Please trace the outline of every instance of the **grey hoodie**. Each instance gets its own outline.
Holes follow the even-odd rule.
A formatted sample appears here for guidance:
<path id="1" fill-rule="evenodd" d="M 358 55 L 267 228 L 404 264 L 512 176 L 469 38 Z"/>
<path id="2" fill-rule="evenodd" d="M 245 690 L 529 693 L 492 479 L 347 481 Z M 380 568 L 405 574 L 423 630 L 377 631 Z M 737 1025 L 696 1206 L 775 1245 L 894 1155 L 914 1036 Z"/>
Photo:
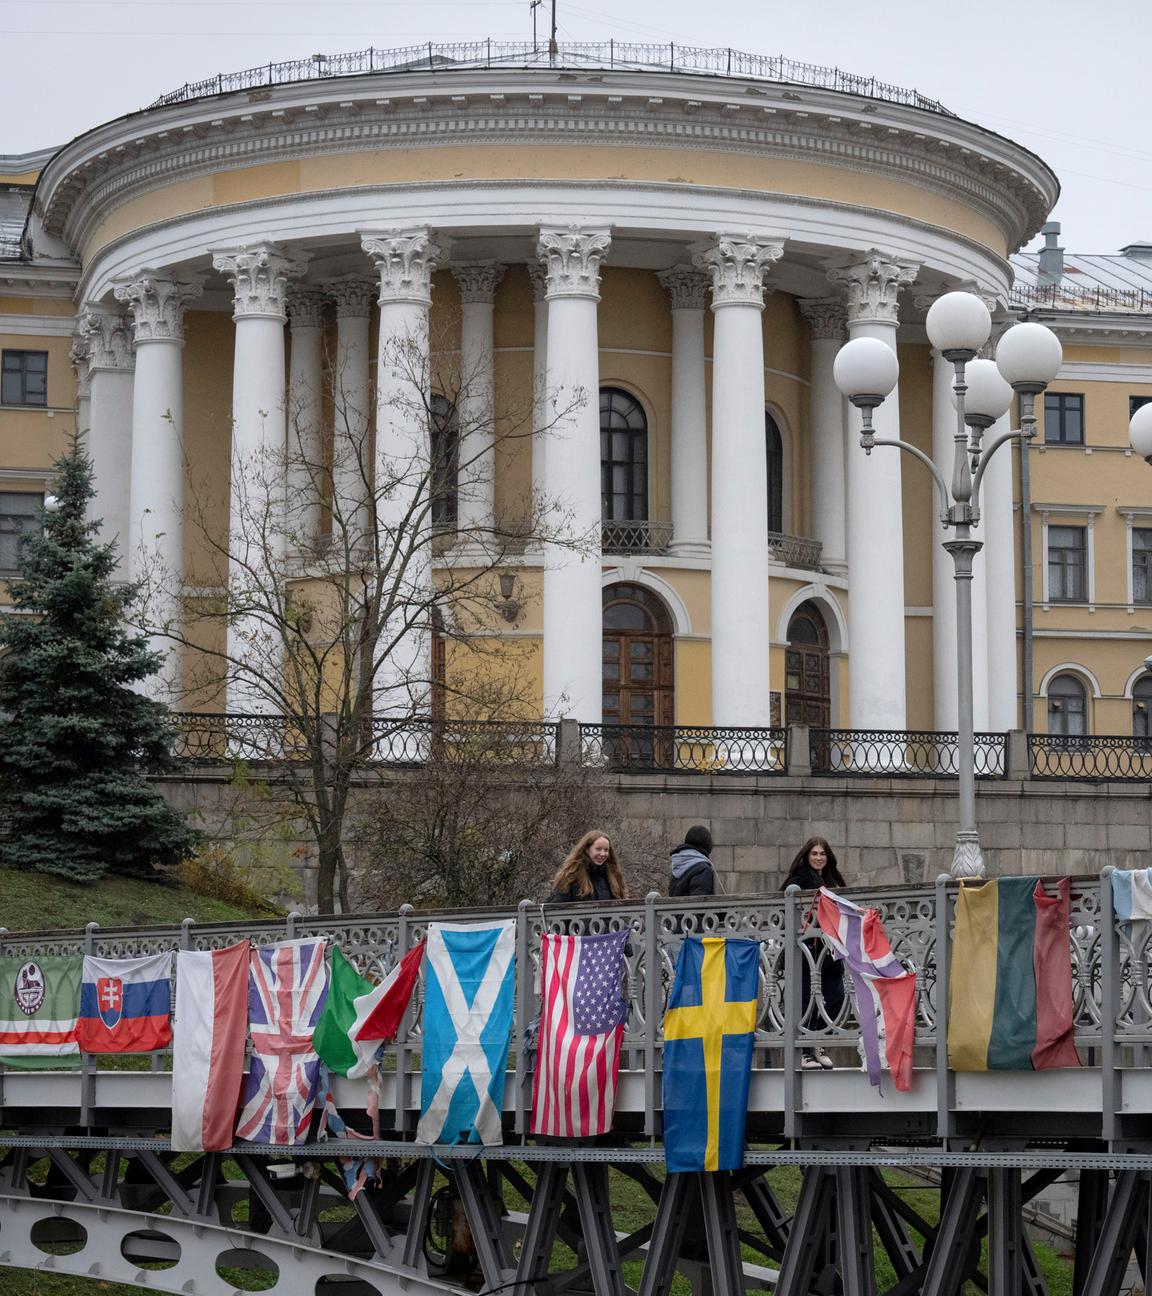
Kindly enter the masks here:
<path id="1" fill-rule="evenodd" d="M 695 895 L 713 895 L 715 888 L 713 867 L 708 856 L 694 847 L 683 845 L 671 852 L 671 877 L 669 891 L 671 898 Z"/>

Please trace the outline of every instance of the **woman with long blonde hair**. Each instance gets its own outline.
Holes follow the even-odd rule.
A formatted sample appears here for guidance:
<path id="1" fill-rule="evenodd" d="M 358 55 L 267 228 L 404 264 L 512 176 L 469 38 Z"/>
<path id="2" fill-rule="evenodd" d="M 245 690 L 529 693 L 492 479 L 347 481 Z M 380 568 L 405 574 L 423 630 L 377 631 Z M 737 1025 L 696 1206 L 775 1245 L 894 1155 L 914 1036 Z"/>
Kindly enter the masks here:
<path id="1" fill-rule="evenodd" d="M 548 903 L 566 903 L 586 901 L 606 901 L 627 899 L 628 891 L 612 843 L 607 834 L 599 830 L 591 830 L 582 836 L 569 853 L 554 876 Z"/>

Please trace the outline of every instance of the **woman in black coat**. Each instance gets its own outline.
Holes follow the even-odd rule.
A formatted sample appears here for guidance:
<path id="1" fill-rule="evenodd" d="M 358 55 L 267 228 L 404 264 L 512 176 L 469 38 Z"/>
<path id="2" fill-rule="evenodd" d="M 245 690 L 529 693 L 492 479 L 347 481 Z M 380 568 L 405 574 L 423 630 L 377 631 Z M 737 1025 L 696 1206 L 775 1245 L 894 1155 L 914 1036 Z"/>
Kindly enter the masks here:
<path id="1" fill-rule="evenodd" d="M 569 903 L 583 901 L 605 901 L 627 899 L 628 892 L 610 838 L 600 830 L 591 830 L 583 835 L 567 856 L 552 880 L 552 890 L 546 903 Z"/>
<path id="2" fill-rule="evenodd" d="M 796 885 L 804 891 L 815 891 L 821 887 L 842 888 L 847 885 L 839 870 L 835 854 L 826 839 L 813 836 L 802 846 L 792 862 L 784 887 Z M 845 996 L 843 963 L 834 958 L 821 939 L 808 939 L 804 943 L 815 963 L 823 950 L 823 959 L 819 963 L 822 994 L 825 1011 L 829 1019 L 834 1021 L 841 1010 Z M 817 1024 L 807 1019 L 812 1015 L 812 997 L 811 976 L 808 957 L 802 960 L 802 1024 L 812 1026 Z M 807 1069 L 833 1069 L 834 1063 L 822 1047 L 802 1050 L 801 1066 Z"/>

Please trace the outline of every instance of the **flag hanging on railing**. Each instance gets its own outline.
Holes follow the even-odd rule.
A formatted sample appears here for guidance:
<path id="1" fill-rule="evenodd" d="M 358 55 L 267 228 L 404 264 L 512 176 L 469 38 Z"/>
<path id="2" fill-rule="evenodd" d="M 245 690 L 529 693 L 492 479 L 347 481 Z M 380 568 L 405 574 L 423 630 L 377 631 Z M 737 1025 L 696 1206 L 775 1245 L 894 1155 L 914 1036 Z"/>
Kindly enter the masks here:
<path id="1" fill-rule="evenodd" d="M 1117 918 L 1124 923 L 1128 923 L 1152 920 L 1152 878 L 1149 870 L 1118 870 L 1112 873 L 1112 890 L 1114 911 Z"/>
<path id="2" fill-rule="evenodd" d="M 171 952 L 134 958 L 111 959 L 88 955 L 84 956 L 80 1012 L 77 1030 L 77 1040 L 82 1051 L 103 1054 L 150 1052 L 166 1048 L 171 1041 Z"/>
<path id="3" fill-rule="evenodd" d="M 250 942 L 246 940 L 223 949 L 203 951 L 178 951 L 176 961 L 176 983 L 172 1063 L 172 1147 L 175 1152 L 219 1151 L 232 1146 L 238 1101 L 244 1076 L 244 1058 L 248 1029 L 247 989 Z"/>
<path id="4" fill-rule="evenodd" d="M 312 1111 L 319 1096 L 321 1062 L 313 1046 L 313 1033 L 323 1011 L 327 990 L 325 943 L 321 938 L 289 941 L 253 950 L 249 964 L 249 1027 L 252 1040 L 252 1057 L 235 1136 L 246 1141 L 284 1145 L 303 1141 L 308 1132 Z"/>
<path id="5" fill-rule="evenodd" d="M 499 1144 L 502 1140 L 502 1113 L 507 1059 L 513 1021 L 515 948 L 515 922 L 511 921 L 430 925 L 428 930 L 421 1066 L 421 1113 L 415 1141 L 422 1144 L 467 1143 Z"/>
<path id="6" fill-rule="evenodd" d="M 329 1070 L 353 1079 L 361 1078 L 369 1073 L 382 1043 L 395 1038 L 416 986 L 425 943 L 420 941 L 388 974 L 382 982 L 375 985 L 360 975 L 337 947 L 332 948 L 329 994 L 324 1012 L 314 1034 L 314 1048 Z"/>
<path id="7" fill-rule="evenodd" d="M 822 886 L 818 898 L 817 921 L 837 957 L 845 962 L 855 991 L 865 1065 L 872 1085 L 880 1085 L 881 1061 L 881 1042 L 884 1046 L 884 1058 L 898 1091 L 908 1091 L 911 1087 L 916 1006 L 916 973 L 905 969 L 892 952 L 877 909 L 865 909 Z"/>
<path id="8" fill-rule="evenodd" d="M 949 1065 L 954 1071 L 1018 1070 L 1080 1066 L 1073 1039 L 1074 1011 L 1069 938 L 1070 922 L 1070 880 L 1059 880 L 1056 897 L 1049 897 L 1039 877 L 1012 877 L 959 887 L 951 952 L 947 1041 Z"/>
<path id="9" fill-rule="evenodd" d="M 733 1170 L 743 1167 L 745 1126 L 755 1034 L 760 942 L 745 939 L 690 936 L 683 941 L 677 961 L 675 978 L 664 1019 L 663 1079 L 665 1161 L 669 1172 Z"/>
<path id="10" fill-rule="evenodd" d="M 33 958 L 9 956 L 0 958 L 0 1060 L 9 1065 L 51 1065 L 51 1058 L 63 1062 L 79 1053 L 76 1035 L 83 959 L 73 956 L 37 956 Z"/>
<path id="11" fill-rule="evenodd" d="M 531 1133 L 568 1138 L 585 1138 L 607 1133 L 612 1125 L 621 1046 L 628 1007 L 621 990 L 628 930 L 592 935 L 545 934 L 542 938 L 542 1009 L 531 1121 Z"/>

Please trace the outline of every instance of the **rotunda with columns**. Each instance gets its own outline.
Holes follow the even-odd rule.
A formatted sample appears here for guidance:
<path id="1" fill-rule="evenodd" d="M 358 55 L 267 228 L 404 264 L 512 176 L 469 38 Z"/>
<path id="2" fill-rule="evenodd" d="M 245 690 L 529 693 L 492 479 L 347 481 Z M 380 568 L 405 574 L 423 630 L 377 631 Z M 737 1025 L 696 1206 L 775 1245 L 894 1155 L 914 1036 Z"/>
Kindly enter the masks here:
<path id="1" fill-rule="evenodd" d="M 451 503 L 442 540 L 519 514 L 533 495 L 559 503 L 594 552 L 530 545 L 504 572 L 518 597 L 503 634 L 532 643 L 540 712 L 590 722 L 756 725 L 795 722 L 891 730 L 955 727 L 954 590 L 934 529 L 930 480 L 896 453 L 861 453 L 856 418 L 832 384 L 832 360 L 846 337 L 875 336 L 899 353 L 900 391 L 877 411 L 877 432 L 951 460 L 950 365 L 931 351 L 922 320 L 937 294 L 965 285 L 1001 308 L 1012 280 L 1008 257 L 1038 230 L 1058 194 L 1054 174 L 1029 151 L 909 91 L 767 60 L 728 64 L 692 50 L 665 64 L 608 46 L 553 59 L 430 56 L 381 68 L 328 67 L 275 84 L 223 77 L 91 130 L 57 152 L 39 174 L 26 240 L 33 262 L 79 263 L 74 357 L 105 534 L 119 536 L 129 576 L 137 555 L 151 548 L 191 591 L 211 583 L 212 558 L 188 524 L 187 500 L 198 482 L 220 499 L 217 526 L 232 563 L 249 562 L 254 539 L 227 488 L 230 462 L 283 444 L 292 424 L 332 458 L 332 480 L 354 516 L 364 481 L 342 448 L 374 438 L 377 464 L 397 430 L 382 414 L 397 378 L 387 350 L 398 336 L 455 349 L 479 380 L 451 416 L 475 433 L 476 485 Z M 975 585 L 976 727 L 1006 730 L 1019 725 L 1012 464 L 1003 454 L 986 481 L 985 539 Z M 482 439 L 508 404 L 543 388 L 584 394 L 515 450 Z M 299 521 L 319 541 L 331 518 L 318 500 Z M 239 713 L 258 705 L 237 686 L 225 705 Z M 168 682 L 187 677 L 189 661 L 170 655 Z"/>

